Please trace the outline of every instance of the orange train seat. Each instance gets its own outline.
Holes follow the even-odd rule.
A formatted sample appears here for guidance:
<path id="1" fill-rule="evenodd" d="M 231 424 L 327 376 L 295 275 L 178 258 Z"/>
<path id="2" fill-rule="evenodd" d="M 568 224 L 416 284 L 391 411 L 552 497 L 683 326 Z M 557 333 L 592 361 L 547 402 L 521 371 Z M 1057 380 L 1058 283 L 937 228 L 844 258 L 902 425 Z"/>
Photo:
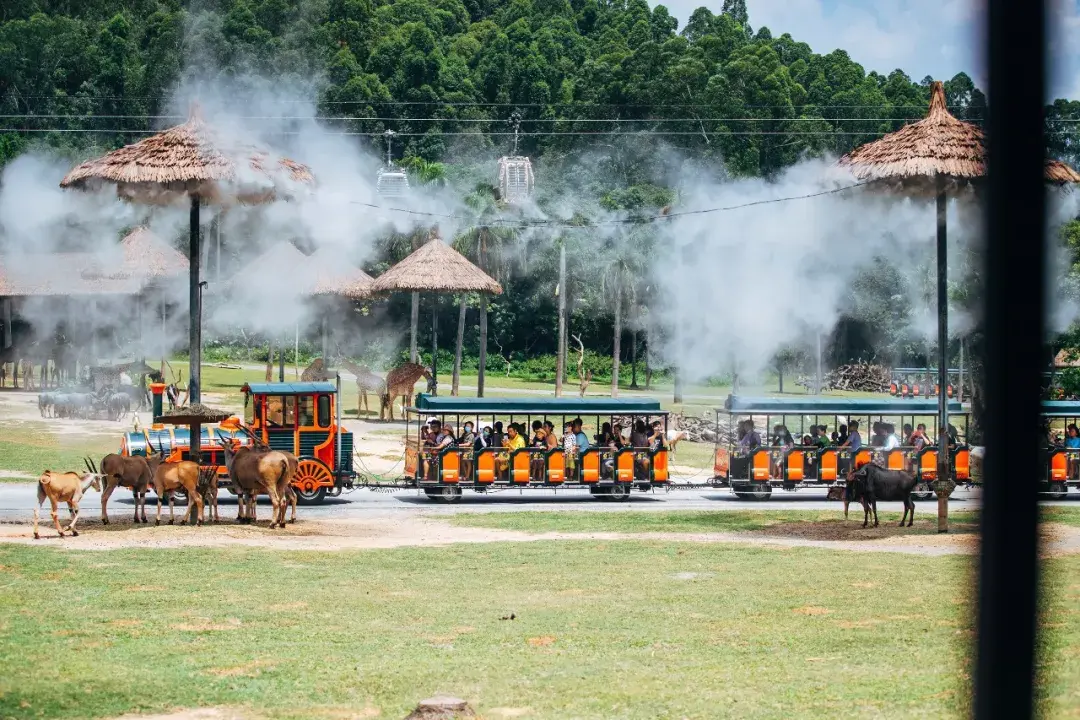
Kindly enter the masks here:
<path id="1" fill-rule="evenodd" d="M 530 470 L 532 454 L 525 450 L 517 450 L 512 454 L 511 461 L 511 478 L 512 482 L 522 484 L 528 484 L 530 481 Z"/>
<path id="2" fill-rule="evenodd" d="M 800 450 L 792 450 L 787 454 L 785 472 L 787 481 L 802 481 L 805 477 L 805 452 Z"/>
<path id="3" fill-rule="evenodd" d="M 887 453 L 886 467 L 890 470 L 906 471 L 907 467 L 906 458 L 906 452 L 898 449 L 893 449 Z"/>
<path id="4" fill-rule="evenodd" d="M 923 481 L 934 481 L 937 477 L 937 450 L 926 450 L 920 455 L 919 468 L 920 476 Z"/>
<path id="5" fill-rule="evenodd" d="M 547 469 L 546 476 L 549 483 L 554 484 L 560 484 L 564 482 L 566 478 L 565 455 L 562 450 L 553 450 L 547 457 Z"/>
<path id="6" fill-rule="evenodd" d="M 634 478 L 634 452 L 618 452 L 616 459 L 616 480 L 619 482 L 632 482 Z"/>
<path id="7" fill-rule="evenodd" d="M 460 479 L 461 463 L 461 457 L 459 453 L 455 451 L 449 451 L 441 455 L 441 479 L 443 483 L 458 483 Z"/>
<path id="8" fill-rule="evenodd" d="M 905 382 L 901 387 L 900 393 L 902 397 L 909 397 L 911 392 L 910 386 Z"/>
<path id="9" fill-rule="evenodd" d="M 966 449 L 961 449 L 956 452 L 954 463 L 954 473 L 956 481 L 966 481 L 970 479 L 970 451 Z"/>
<path id="10" fill-rule="evenodd" d="M 1067 455 L 1063 452 L 1055 452 L 1050 459 L 1050 481 L 1065 481 L 1067 478 L 1068 470 Z"/>
<path id="11" fill-rule="evenodd" d="M 770 479 L 770 454 L 767 450 L 758 450 L 754 451 L 751 462 L 751 479 L 757 481 L 766 481 Z"/>
<path id="12" fill-rule="evenodd" d="M 595 483 L 599 481 L 600 469 L 600 454 L 598 450 L 588 450 L 583 453 L 581 458 L 582 468 L 582 482 L 587 483 Z"/>
<path id="13" fill-rule="evenodd" d="M 838 458 L 839 454 L 836 449 L 826 449 L 821 451 L 819 458 L 819 481 L 824 482 L 833 482 L 837 480 L 838 472 Z"/>
<path id="14" fill-rule="evenodd" d="M 652 476 L 653 482 L 662 483 L 669 481 L 668 450 L 658 450 L 652 457 Z"/>
<path id="15" fill-rule="evenodd" d="M 892 382 L 889 389 L 890 395 L 895 396 L 898 394 L 898 386 L 896 382 Z"/>
<path id="16" fill-rule="evenodd" d="M 715 452 L 714 461 L 714 477 L 719 478 L 727 478 L 730 470 L 730 456 L 729 451 L 725 448 L 717 448 Z M 666 464 L 666 451 L 663 451 L 665 455 L 665 466 Z"/>
<path id="17" fill-rule="evenodd" d="M 478 453 L 475 460 L 477 476 L 477 482 L 483 484 L 489 484 L 494 482 L 496 474 L 496 456 L 494 452 L 487 451 Z"/>
<path id="18" fill-rule="evenodd" d="M 866 465 L 872 462 L 872 452 L 868 449 L 859 449 L 855 454 L 853 461 L 854 470 L 857 470 Z"/>

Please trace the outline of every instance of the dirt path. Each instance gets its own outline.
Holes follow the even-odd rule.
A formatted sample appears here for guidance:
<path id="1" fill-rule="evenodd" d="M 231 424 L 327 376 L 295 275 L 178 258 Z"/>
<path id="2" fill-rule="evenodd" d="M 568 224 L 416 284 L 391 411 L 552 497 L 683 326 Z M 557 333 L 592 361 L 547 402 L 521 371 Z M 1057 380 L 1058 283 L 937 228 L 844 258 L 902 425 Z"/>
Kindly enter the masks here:
<path id="1" fill-rule="evenodd" d="M 805 547 L 864 552 L 888 552 L 926 556 L 973 554 L 978 550 L 978 537 L 972 529 L 962 529 L 944 536 L 929 532 L 929 526 L 906 529 L 893 527 L 864 531 L 857 525 L 816 524 L 818 531 L 809 530 L 815 523 L 789 523 L 754 532 L 683 533 L 565 532 L 536 533 L 456 526 L 431 517 L 391 517 L 360 520 L 326 520 L 301 522 L 281 530 L 238 525 L 231 522 L 201 527 L 173 526 L 135 526 L 124 522 L 102 527 L 95 519 L 81 524 L 82 534 L 77 538 L 57 539 L 53 528 L 43 525 L 43 538 L 36 545 L 88 550 L 106 550 L 132 548 L 240 547 L 330 551 L 408 547 L 441 547 L 459 543 L 566 541 L 610 541 L 627 540 L 702 543 L 726 543 L 779 548 Z M 1043 526 L 1043 551 L 1051 555 L 1080 553 L 1080 528 L 1051 523 Z M 35 544 L 27 524 L 0 525 L 0 542 Z"/>

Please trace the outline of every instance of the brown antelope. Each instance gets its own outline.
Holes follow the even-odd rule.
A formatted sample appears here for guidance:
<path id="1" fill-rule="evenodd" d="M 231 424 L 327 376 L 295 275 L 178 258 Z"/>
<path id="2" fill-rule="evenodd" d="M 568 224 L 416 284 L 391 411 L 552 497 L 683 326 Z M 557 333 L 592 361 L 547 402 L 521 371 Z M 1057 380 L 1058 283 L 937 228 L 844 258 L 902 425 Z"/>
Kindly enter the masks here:
<path id="1" fill-rule="evenodd" d="M 222 437 L 222 445 L 230 477 L 239 494 L 240 511 L 242 516 L 246 507 L 250 508 L 251 521 L 255 521 L 257 495 L 264 492 L 269 495 L 272 507 L 271 529 L 284 525 L 286 487 L 291 480 L 289 458 L 281 451 L 256 449 L 245 446 L 236 447 Z M 251 499 L 245 502 L 245 497 Z"/>
<path id="2" fill-rule="evenodd" d="M 284 516 L 284 504 L 287 503 L 291 509 L 290 523 L 296 523 L 298 497 L 292 484 L 298 469 L 298 459 L 293 453 L 278 450 L 288 461 L 288 474 L 279 487 L 279 492 L 283 505 L 279 524 L 283 524 Z M 254 522 L 256 515 L 257 493 L 248 492 L 234 482 L 233 486 L 238 498 L 238 511 L 237 522 Z M 258 435 L 241 426 L 241 431 L 251 440 L 252 446 L 259 450 L 268 451 L 272 450 Z"/>
<path id="3" fill-rule="evenodd" d="M 73 472 L 55 472 L 46 469 L 39 478 L 37 496 L 38 502 L 34 510 L 33 536 L 36 540 L 40 538 L 38 527 L 40 508 L 47 497 L 51 504 L 51 516 L 60 537 L 65 536 L 58 519 L 58 503 L 67 502 L 71 519 L 66 529 L 74 536 L 78 536 L 76 526 L 79 515 L 79 504 L 85 492 L 91 488 L 101 492 L 101 475 L 93 472 L 81 474 Z"/>
<path id="4" fill-rule="evenodd" d="M 157 511 L 155 524 L 160 526 L 163 500 L 167 494 L 170 511 L 169 525 L 174 524 L 174 492 L 182 487 L 187 497 L 187 506 L 181 524 L 186 524 L 190 516 L 194 524 L 201 525 L 204 513 L 203 498 L 199 488 L 200 468 L 198 464 L 192 461 L 167 462 L 162 448 L 159 446 L 158 452 L 147 458 L 147 462 L 152 474 L 152 481 L 157 499 Z"/>
<path id="5" fill-rule="evenodd" d="M 101 518 L 103 524 L 108 524 L 107 503 L 113 491 L 119 486 L 131 488 L 135 501 L 135 513 L 134 522 L 138 524 L 141 507 L 141 523 L 147 523 L 145 508 L 145 496 L 152 479 L 152 473 L 146 458 L 134 456 L 128 457 L 117 454 L 109 454 L 102 459 L 100 474 L 104 476 L 106 481 L 101 500 Z M 88 457 L 86 463 L 89 470 L 95 473 L 99 472 Z M 148 443 L 148 453 L 153 452 Z"/>

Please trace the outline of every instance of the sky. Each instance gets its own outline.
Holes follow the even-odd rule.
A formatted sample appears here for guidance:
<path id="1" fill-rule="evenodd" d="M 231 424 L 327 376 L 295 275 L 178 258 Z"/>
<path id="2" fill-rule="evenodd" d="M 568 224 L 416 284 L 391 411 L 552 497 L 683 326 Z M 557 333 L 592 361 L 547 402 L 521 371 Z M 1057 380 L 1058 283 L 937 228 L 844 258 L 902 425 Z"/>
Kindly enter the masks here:
<path id="1" fill-rule="evenodd" d="M 961 71 L 968 73 L 982 89 L 986 88 L 984 63 L 982 59 L 984 0 L 747 0 L 749 19 L 754 30 L 766 25 L 775 37 L 788 31 L 797 41 L 807 42 L 815 52 L 824 54 L 838 48 L 844 49 L 868 71 L 874 70 L 885 74 L 900 67 L 917 81 L 928 75 L 945 81 Z M 1080 98 L 1080 0 L 1051 0 L 1052 11 L 1050 52 L 1051 76 L 1048 97 Z M 720 12 L 723 0 L 664 0 L 664 4 L 683 26 L 694 9 L 703 5 L 714 12 Z"/>

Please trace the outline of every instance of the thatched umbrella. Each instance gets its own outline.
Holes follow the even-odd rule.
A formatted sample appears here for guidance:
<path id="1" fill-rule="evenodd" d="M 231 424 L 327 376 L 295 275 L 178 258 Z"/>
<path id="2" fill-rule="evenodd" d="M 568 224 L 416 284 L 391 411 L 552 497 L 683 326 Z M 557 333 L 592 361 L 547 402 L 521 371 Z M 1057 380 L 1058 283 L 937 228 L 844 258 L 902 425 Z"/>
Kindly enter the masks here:
<path id="1" fill-rule="evenodd" d="M 952 489 L 949 485 L 947 366 L 948 322 L 947 309 L 947 189 L 981 178 L 986 172 L 984 134 L 980 128 L 959 120 L 947 111 L 943 82 L 936 81 L 931 84 L 931 101 L 926 118 L 858 148 L 840 159 L 839 164 L 849 168 L 858 179 L 885 185 L 895 185 L 908 192 L 932 190 L 936 197 L 937 225 L 938 382 L 939 394 L 938 508 L 939 532 L 947 531 L 947 498 Z M 1080 175 L 1066 164 L 1056 161 L 1047 161 L 1046 180 L 1059 184 L 1080 182 Z"/>
<path id="2" fill-rule="evenodd" d="M 501 285 L 462 255 L 440 239 L 435 228 L 428 242 L 374 280 L 370 289 L 376 293 L 399 291 L 426 292 L 435 294 L 476 292 L 494 294 L 502 294 Z M 437 303 L 432 304 L 432 371 L 433 385 L 437 387 Z M 486 345 L 486 337 L 481 336 L 481 345 Z M 479 373 L 485 372 L 481 365 Z"/>
<path id="3" fill-rule="evenodd" d="M 200 403 L 194 403 L 183 408 L 178 408 L 166 412 L 162 415 L 154 417 L 154 424 L 184 425 L 190 427 L 190 459 L 196 463 L 200 463 L 201 445 L 201 428 L 203 424 L 219 423 L 231 417 L 231 413 L 221 410 L 205 406 Z"/>
<path id="4" fill-rule="evenodd" d="M 308 258 L 314 273 L 313 285 L 309 293 L 312 297 L 319 298 L 332 296 L 349 300 L 363 300 L 372 296 L 373 278 L 361 269 L 343 262 L 337 253 L 327 248 L 321 248 Z M 322 354 L 325 369 L 330 367 L 329 328 L 328 313 L 323 312 L 321 324 Z"/>
<path id="5" fill-rule="evenodd" d="M 77 166 L 61 182 L 61 187 L 94 190 L 106 184 L 114 185 L 120 198 L 144 204 L 171 204 L 185 199 L 190 202 L 189 280 L 190 348 L 189 397 L 192 402 L 199 402 L 201 347 L 200 205 L 258 204 L 289 196 L 293 187 L 314 182 L 314 178 L 307 167 L 287 159 L 273 157 L 266 151 L 248 143 L 227 139 L 202 121 L 194 106 L 189 120 L 185 123 Z"/>

